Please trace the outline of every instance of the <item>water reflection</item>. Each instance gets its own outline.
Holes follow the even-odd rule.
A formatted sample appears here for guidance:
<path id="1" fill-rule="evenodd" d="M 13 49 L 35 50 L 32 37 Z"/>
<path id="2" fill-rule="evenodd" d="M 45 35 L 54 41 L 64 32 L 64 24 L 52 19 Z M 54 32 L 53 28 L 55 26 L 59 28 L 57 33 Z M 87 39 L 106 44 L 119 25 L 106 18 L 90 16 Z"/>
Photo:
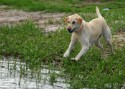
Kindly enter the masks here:
<path id="1" fill-rule="evenodd" d="M 60 77 L 54 77 L 53 73 L 58 74 L 60 73 L 60 71 L 54 70 L 44 69 L 46 68 L 42 69 L 41 70 L 39 76 L 40 81 L 38 81 L 38 75 L 32 75 L 31 71 L 29 70 L 31 69 L 27 69 L 24 67 L 26 67 L 25 63 L 20 63 L 17 59 L 15 62 L 14 58 L 11 57 L 7 58 L 4 57 L 0 62 L 0 89 L 68 89 L 69 85 L 70 84 L 66 84 L 66 82 L 64 78 Z M 57 81 L 52 84 L 53 83 L 49 83 L 53 81 L 53 77 Z M 25 72 L 23 72 L 24 73 L 26 73 L 22 75 L 22 72 L 23 71 L 25 70 Z"/>

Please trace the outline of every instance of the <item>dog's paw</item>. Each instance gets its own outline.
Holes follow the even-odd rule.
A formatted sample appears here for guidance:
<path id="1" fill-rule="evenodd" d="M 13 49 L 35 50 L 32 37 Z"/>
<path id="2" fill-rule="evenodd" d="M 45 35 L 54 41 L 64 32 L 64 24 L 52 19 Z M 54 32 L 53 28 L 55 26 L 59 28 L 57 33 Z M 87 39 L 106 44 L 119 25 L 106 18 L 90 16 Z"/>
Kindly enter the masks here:
<path id="1" fill-rule="evenodd" d="M 72 61 L 77 61 L 79 60 L 75 58 L 71 58 Z"/>
<path id="2" fill-rule="evenodd" d="M 63 57 L 68 57 L 70 55 L 68 53 L 64 53 Z"/>

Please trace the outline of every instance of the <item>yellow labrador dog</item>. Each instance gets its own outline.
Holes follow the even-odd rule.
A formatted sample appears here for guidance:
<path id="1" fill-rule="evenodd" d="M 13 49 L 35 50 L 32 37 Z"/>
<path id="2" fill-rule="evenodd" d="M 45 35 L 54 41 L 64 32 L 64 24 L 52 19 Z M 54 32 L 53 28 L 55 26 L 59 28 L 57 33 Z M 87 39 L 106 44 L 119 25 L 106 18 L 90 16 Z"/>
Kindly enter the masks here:
<path id="1" fill-rule="evenodd" d="M 107 24 L 105 20 L 102 16 L 98 8 L 99 7 L 96 7 L 96 11 L 98 18 L 96 18 L 90 21 L 91 22 L 86 22 L 86 21 L 82 19 L 82 17 L 77 14 L 72 15 L 67 17 L 66 19 L 65 17 L 66 22 L 68 22 L 68 26 L 67 29 L 71 34 L 72 32 L 71 41 L 67 50 L 64 54 L 63 57 L 68 57 L 71 51 L 74 47 L 74 45 L 77 41 L 78 40 L 81 44 L 82 48 L 81 50 L 75 58 L 72 58 L 72 60 L 74 60 L 78 61 L 81 57 L 83 55 L 88 51 L 89 47 L 90 47 L 94 44 L 101 49 L 102 55 L 103 58 L 104 54 L 104 53 L 102 45 L 100 43 L 100 38 L 102 35 L 109 46 L 112 54 L 114 54 L 112 43 L 112 37 L 111 32 L 108 25 Z"/>

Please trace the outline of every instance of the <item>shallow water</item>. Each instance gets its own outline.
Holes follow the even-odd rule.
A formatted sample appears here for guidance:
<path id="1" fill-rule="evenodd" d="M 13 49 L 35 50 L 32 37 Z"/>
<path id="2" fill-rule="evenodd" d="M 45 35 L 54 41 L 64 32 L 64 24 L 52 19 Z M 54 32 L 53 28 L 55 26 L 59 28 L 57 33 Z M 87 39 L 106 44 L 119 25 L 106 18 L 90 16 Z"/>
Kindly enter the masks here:
<path id="1" fill-rule="evenodd" d="M 17 58 L 16 60 L 12 57 L 8 58 L 3 58 L 0 62 L 0 89 L 68 89 L 70 88 L 70 84 L 67 84 L 67 82 L 65 78 L 57 76 L 55 77 L 54 81 L 57 81 L 52 83 L 50 82 L 51 78 L 51 76 L 54 72 L 54 74 L 59 74 L 57 75 L 61 74 L 61 71 L 49 69 L 48 70 L 45 66 L 44 68 L 40 70 L 40 72 L 39 77 L 36 73 L 36 75 L 33 74 L 32 76 L 32 73 L 30 69 L 28 69 L 24 72 L 23 73 L 25 74 L 21 75 L 21 72 L 25 69 L 26 65 L 25 63 L 19 62 L 19 61 Z M 109 88 L 107 89 L 112 89 L 112 84 L 108 83 L 110 84 L 105 84 L 105 87 Z M 118 89 L 125 89 L 125 84 L 120 88 Z M 80 88 L 83 89 L 97 89 L 95 88 Z M 117 85 L 116 85 L 116 87 L 119 87 Z M 116 88 L 114 88 L 116 89 L 118 88 Z"/>
<path id="2" fill-rule="evenodd" d="M 48 81 L 50 81 L 50 77 L 51 73 L 54 73 L 59 74 L 60 72 L 61 71 L 47 69 L 43 68 L 45 69 L 41 69 L 40 74 L 40 82 L 38 82 L 37 75 L 36 76 L 31 74 L 31 73 L 30 69 L 27 69 L 26 73 L 25 71 L 26 75 L 27 76 L 22 76 L 20 72 L 21 72 L 22 68 L 26 67 L 25 66 L 25 63 L 21 63 L 18 61 L 14 61 L 13 58 L 7 58 L 9 59 L 3 58 L 4 59 L 0 61 L 0 89 L 68 89 L 69 85 L 70 84 L 66 84 L 66 80 L 64 78 L 60 77 L 56 77 L 56 82 L 51 85 L 52 84 Z"/>

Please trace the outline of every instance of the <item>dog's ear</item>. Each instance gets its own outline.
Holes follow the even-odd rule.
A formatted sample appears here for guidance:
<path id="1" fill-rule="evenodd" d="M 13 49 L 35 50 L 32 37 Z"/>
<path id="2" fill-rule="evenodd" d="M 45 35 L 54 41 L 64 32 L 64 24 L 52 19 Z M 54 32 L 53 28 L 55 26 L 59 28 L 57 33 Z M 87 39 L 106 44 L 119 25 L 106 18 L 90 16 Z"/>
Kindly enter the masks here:
<path id="1" fill-rule="evenodd" d="M 79 18 L 76 20 L 80 23 L 82 23 L 83 18 L 82 20 L 82 18 Z"/>
<path id="2" fill-rule="evenodd" d="M 65 22 L 69 22 L 69 17 L 65 17 L 64 20 Z"/>

